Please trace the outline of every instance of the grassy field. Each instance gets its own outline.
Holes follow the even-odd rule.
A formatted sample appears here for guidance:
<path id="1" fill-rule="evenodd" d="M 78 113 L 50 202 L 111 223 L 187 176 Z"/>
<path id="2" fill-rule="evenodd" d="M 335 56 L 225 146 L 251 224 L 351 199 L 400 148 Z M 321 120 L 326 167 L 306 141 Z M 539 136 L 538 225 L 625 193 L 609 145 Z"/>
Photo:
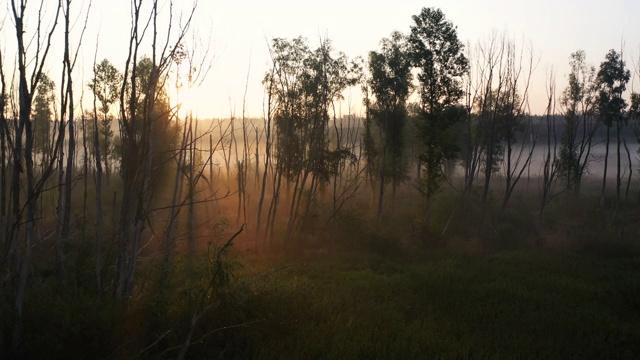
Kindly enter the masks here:
<path id="1" fill-rule="evenodd" d="M 259 359 L 379 359 L 483 358 L 596 358 L 635 359 L 640 356 L 640 259 L 607 258 L 537 249 L 505 252 L 479 257 L 443 252 L 427 257 L 385 259 L 381 256 L 334 256 L 294 263 L 290 268 L 275 272 L 254 286 L 251 306 L 264 321 L 255 325 L 257 345 L 252 357 Z"/>
<path id="2" fill-rule="evenodd" d="M 636 359 L 640 357 L 640 257 L 603 255 L 539 247 L 480 254 L 442 249 L 392 255 L 369 252 L 341 252 L 290 257 L 275 256 L 233 255 L 224 262 L 222 270 L 204 256 L 180 259 L 167 277 L 146 276 L 137 296 L 124 304 L 79 293 L 66 295 L 52 282 L 44 282 L 31 293 L 28 304 L 30 311 L 25 323 L 26 337 L 20 358 L 172 359 L 176 358 L 191 334 L 186 359 L 430 359 L 434 358 L 557 359 Z M 213 273 L 216 284 L 207 292 Z"/>
<path id="3" fill-rule="evenodd" d="M 112 295 L 113 283 L 108 284 L 105 293 L 98 297 L 91 285 L 94 273 L 90 242 L 75 242 L 64 281 L 52 276 L 53 258 L 44 258 L 35 264 L 25 305 L 24 336 L 15 359 L 176 359 L 183 355 L 185 359 L 574 359 L 640 359 L 640 255 L 638 206 L 629 203 L 615 218 L 593 206 L 594 198 L 551 204 L 546 211 L 543 225 L 535 216 L 535 202 L 514 198 L 515 206 L 502 212 L 495 210 L 486 229 L 471 222 L 479 216 L 479 207 L 468 204 L 465 211 L 457 210 L 455 199 L 443 195 L 435 200 L 436 208 L 427 227 L 421 221 L 418 202 L 405 201 L 386 217 L 387 225 L 377 229 L 364 204 L 339 215 L 331 226 L 300 239 L 298 249 L 256 254 L 252 241 L 236 242 L 228 249 L 219 247 L 229 239 L 228 233 L 213 239 L 207 251 L 178 253 L 165 270 L 159 257 L 149 256 L 141 260 L 134 296 L 118 302 Z M 10 318 L 1 326 L 6 345 L 11 336 Z M 113 266 L 104 269 L 106 278 L 113 278 Z M 4 302 L 0 310 L 8 314 L 12 304 Z M 446 234 L 441 230 L 450 223 Z"/>

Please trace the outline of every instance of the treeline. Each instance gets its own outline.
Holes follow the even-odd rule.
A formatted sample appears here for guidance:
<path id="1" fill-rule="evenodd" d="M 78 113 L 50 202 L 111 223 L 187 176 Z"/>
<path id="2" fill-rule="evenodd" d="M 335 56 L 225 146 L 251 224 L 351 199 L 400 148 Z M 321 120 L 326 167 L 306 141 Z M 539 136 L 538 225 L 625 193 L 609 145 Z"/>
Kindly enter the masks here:
<path id="1" fill-rule="evenodd" d="M 17 53 L 0 55 L 0 241 L 2 252 L 0 259 L 0 353 L 16 357 L 26 348 L 25 320 L 29 290 L 41 289 L 43 282 L 55 281 L 57 294 L 90 294 L 100 301 L 123 303 L 144 292 L 146 280 L 140 281 L 141 257 L 154 260 L 149 268 L 160 274 L 154 291 L 166 291 L 182 254 L 196 255 L 199 249 L 213 246 L 209 281 L 200 291 L 184 336 L 176 339 L 171 353 L 183 359 L 191 346 L 201 318 L 219 301 L 217 287 L 230 282 L 222 258 L 233 240 L 242 238 L 255 253 L 276 249 L 293 254 L 309 244 L 309 239 L 328 229 L 360 196 L 369 199 L 376 229 L 384 227 L 387 210 L 395 207 L 398 190 L 418 190 L 424 201 L 421 225 L 428 228 L 436 205 L 434 198 L 448 188 L 464 206 L 475 201 L 482 210 L 478 227 L 491 226 L 493 202 L 503 211 L 523 178 L 534 173 L 539 192 L 538 205 L 541 224 L 545 207 L 566 189 L 579 198 L 599 131 L 604 131 L 606 150 L 599 206 L 616 214 L 620 204 L 628 200 L 634 152 L 623 133 L 631 133 L 640 141 L 640 93 L 626 94 L 631 75 L 621 53 L 612 49 L 597 68 L 588 64 L 582 50 L 571 54 L 567 87 L 557 92 L 553 73 L 548 75 L 548 106 L 543 117 L 531 115 L 528 104 L 535 64 L 531 49 L 523 48 L 505 36 L 494 35 L 474 46 L 463 46 L 455 27 L 439 9 L 425 8 L 413 17 L 408 33 L 394 32 L 364 59 L 349 59 L 325 38 L 313 49 L 304 38 L 274 39 L 270 42 L 271 67 L 264 76 L 265 117 L 257 120 L 243 116 L 206 123 L 195 118 L 169 95 L 197 84 L 206 73 L 206 54 L 197 60 L 194 45 L 188 42 L 195 7 L 188 10 L 180 22 L 156 1 L 133 0 L 129 44 L 123 69 L 118 69 L 107 59 L 94 59 L 93 76 L 86 84 L 74 85 L 84 28 L 71 29 L 78 12 L 69 0 L 59 0 L 55 6 L 53 22 L 25 0 L 10 1 Z M 52 40 L 59 31 L 64 34 L 63 72 L 58 80 L 45 71 L 50 59 Z M 362 87 L 364 115 L 342 115 L 339 108 L 345 89 Z M 616 171 L 615 198 L 607 204 L 607 171 Z M 545 154 L 541 165 L 532 169 L 535 148 Z M 607 160 L 613 138 L 617 161 L 613 169 Z M 28 27 L 24 19 L 37 16 L 37 28 Z M 83 109 L 81 98 L 91 96 L 92 108 Z M 625 156 L 629 167 L 626 182 L 621 164 Z M 158 22 L 167 22 L 170 28 L 158 28 Z M 91 21 L 87 11 L 83 25 Z"/>
<path id="2" fill-rule="evenodd" d="M 391 185 L 392 193 L 409 179 L 410 168 L 415 166 L 417 185 L 427 202 L 450 180 L 452 166 L 463 168 L 463 186 L 458 190 L 465 198 L 480 187 L 482 207 L 486 207 L 489 194 L 497 181 L 503 191 L 501 202 L 504 209 L 525 172 L 530 175 L 535 148 L 545 155 L 541 166 L 533 169 L 541 187 L 540 214 L 555 195 L 570 188 L 577 197 L 584 176 L 595 159 L 591 151 L 602 140 L 606 142 L 600 204 L 604 205 L 611 138 L 616 146 L 616 194 L 614 208 L 621 200 L 624 173 L 628 176 L 625 199 L 632 181 L 635 148 L 630 148 L 627 143 L 633 136 L 638 143 L 639 98 L 637 93 L 627 94 L 626 86 L 630 79 L 630 73 L 621 54 L 612 49 L 598 68 L 588 65 L 584 51 L 577 51 L 570 56 L 567 88 L 556 91 L 554 73 L 547 74 L 547 107 L 544 115 L 533 116 L 529 109 L 530 86 L 535 66 L 532 49 L 523 48 L 505 36 L 495 34 L 474 46 L 465 47 L 458 38 L 455 27 L 440 10 L 426 8 L 414 18 L 408 34 L 395 32 L 381 42 L 380 49 L 369 53 L 368 61 L 348 63 L 340 52 L 332 57 L 327 56 L 328 41 L 312 52 L 304 39 L 275 39 L 272 46 L 273 71 L 266 76 L 265 85 L 269 101 L 268 121 L 280 135 L 275 137 L 275 147 L 288 150 L 277 154 L 277 162 L 286 168 L 276 168 L 274 176 L 283 171 L 286 179 L 294 184 L 294 202 L 298 202 L 305 187 L 311 185 L 306 201 L 307 210 L 319 180 L 346 156 L 353 155 L 363 162 L 363 181 L 369 183 L 376 197 L 378 224 L 382 217 L 387 184 Z M 330 128 L 338 115 L 330 105 L 340 100 L 339 95 L 344 86 L 357 84 L 363 88 L 365 112 L 363 128 L 357 149 L 342 143 L 339 128 Z M 289 232 L 293 229 L 299 207 L 291 204 Z M 325 182 L 335 185 L 338 181 L 325 176 Z M 622 158 L 629 168 L 622 170 Z M 424 221 L 428 224 L 428 205 Z"/>

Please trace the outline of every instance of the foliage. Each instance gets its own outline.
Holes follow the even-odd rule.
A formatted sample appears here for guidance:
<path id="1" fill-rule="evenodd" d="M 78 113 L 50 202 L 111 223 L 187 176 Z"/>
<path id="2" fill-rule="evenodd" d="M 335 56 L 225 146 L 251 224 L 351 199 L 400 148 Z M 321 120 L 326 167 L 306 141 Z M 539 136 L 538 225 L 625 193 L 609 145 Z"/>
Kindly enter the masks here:
<path id="1" fill-rule="evenodd" d="M 94 77 L 88 84 L 89 88 L 100 103 L 100 109 L 102 116 L 98 124 L 100 153 L 105 166 L 108 177 L 112 168 L 109 164 L 109 160 L 115 157 L 114 161 L 118 161 L 118 154 L 114 153 L 115 145 L 114 139 L 115 134 L 112 128 L 113 116 L 110 114 L 111 108 L 120 98 L 120 92 L 123 81 L 123 75 L 108 59 L 104 59 L 98 64 L 94 66 Z"/>
<path id="2" fill-rule="evenodd" d="M 153 142 L 152 170 L 157 176 L 153 177 L 153 187 L 157 188 L 162 185 L 165 177 L 160 174 L 169 169 L 168 164 L 179 147 L 180 126 L 175 116 L 175 112 L 171 105 L 165 84 L 166 78 L 160 79 L 158 86 L 154 88 L 156 92 L 150 93 L 152 84 L 150 84 L 153 68 L 152 60 L 148 57 L 142 57 L 136 65 L 136 70 L 138 75 L 136 79 L 137 87 L 140 91 L 136 93 L 136 97 L 133 101 L 136 117 L 129 119 L 129 125 L 133 131 L 135 141 L 142 141 L 143 137 L 148 136 Z M 122 146 L 122 139 L 115 135 L 113 151 L 114 157 L 121 159 L 127 156 L 128 146 Z M 106 131 L 106 126 L 101 125 L 101 131 Z M 151 129 L 151 133 L 143 134 L 147 129 Z"/>
<path id="3" fill-rule="evenodd" d="M 54 119 L 55 87 L 55 83 L 47 74 L 43 74 L 38 84 L 37 91 L 33 101 L 33 109 L 32 120 L 33 124 L 34 148 L 35 151 L 47 154 L 51 152 L 51 124 Z"/>
<path id="4" fill-rule="evenodd" d="M 254 336 L 247 328 L 257 321 L 247 305 L 250 298 L 249 289 L 240 282 L 237 275 L 241 269 L 238 263 L 228 255 L 228 249 L 212 242 L 210 256 L 204 255 L 192 258 L 178 257 L 168 274 L 156 261 L 141 268 L 146 278 L 139 294 L 122 303 L 111 297 L 96 297 L 91 288 L 76 287 L 73 275 L 69 276 L 67 285 L 62 287 L 53 279 L 36 275 L 30 289 L 32 296 L 27 299 L 25 319 L 25 337 L 19 350 L 19 358 L 47 358 L 51 359 L 82 358 L 173 358 L 182 350 L 186 336 L 191 331 L 193 315 L 202 312 L 199 322 L 195 324 L 193 341 L 188 350 L 189 358 L 245 358 L 253 348 Z M 91 279 L 91 263 L 75 262 L 82 267 L 69 271 Z M 8 304 L 0 303 L 4 312 Z M 209 285 L 213 287 L 203 296 Z M 202 303 L 206 309 L 203 313 Z"/>
<path id="5" fill-rule="evenodd" d="M 463 94 L 461 83 L 461 79 L 468 69 L 468 61 L 463 52 L 464 46 L 458 38 L 456 27 L 448 20 L 440 9 L 428 8 L 423 8 L 420 14 L 412 17 L 414 23 L 411 27 L 411 32 L 409 36 L 409 40 L 413 65 L 419 69 L 418 79 L 420 84 L 419 91 L 421 98 L 421 105 L 424 111 L 430 113 L 438 113 L 443 111 L 448 107 L 457 104 Z"/>
<path id="6" fill-rule="evenodd" d="M 375 96 L 376 102 L 370 105 L 368 110 L 383 138 L 383 161 L 388 161 L 390 166 L 385 166 L 386 171 L 392 180 L 395 187 L 407 178 L 408 164 L 403 154 L 404 150 L 404 131 L 407 120 L 407 113 L 406 104 L 410 91 L 412 78 L 411 65 L 407 40 L 400 32 L 393 32 L 390 38 L 386 38 L 381 41 L 381 48 L 380 52 L 373 51 L 369 53 L 369 64 L 370 78 L 368 82 L 371 92 Z M 366 143 L 367 153 L 372 155 L 378 151 L 373 148 L 373 139 L 371 135 L 371 122 L 365 123 L 368 139 Z M 370 166 L 374 169 L 379 168 L 373 163 L 377 157 L 368 156 Z M 390 152 L 390 157 L 387 157 L 386 151 Z"/>
<path id="7" fill-rule="evenodd" d="M 112 105 L 119 99 L 123 76 L 119 70 L 107 59 L 103 59 L 100 63 L 95 66 L 94 71 L 94 78 L 88 83 L 88 87 L 100 102 L 100 111 L 107 117 Z"/>
<path id="8" fill-rule="evenodd" d="M 461 106 L 452 106 L 441 112 L 435 113 L 429 113 L 425 112 L 421 113 L 417 123 L 418 135 L 423 143 L 423 149 L 419 156 L 419 159 L 426 170 L 426 177 L 419 179 L 419 189 L 426 199 L 430 199 L 440 188 L 446 179 L 446 175 L 444 169 L 444 161 L 447 159 L 454 159 L 460 150 L 457 144 L 456 134 L 452 133 L 452 126 L 463 119 L 466 114 L 466 110 Z"/>
<path id="9" fill-rule="evenodd" d="M 410 52 L 414 66 L 419 69 L 418 75 L 421 112 L 419 119 L 420 134 L 423 144 L 423 151 L 419 158 L 426 168 L 426 179 L 422 180 L 424 184 L 423 193 L 427 198 L 431 197 L 440 186 L 445 176 L 443 169 L 443 160 L 453 158 L 456 153 L 456 149 L 447 135 L 447 130 L 456 122 L 460 120 L 463 112 L 456 106 L 463 95 L 462 84 L 462 77 L 468 70 L 468 61 L 463 52 L 464 47 L 458 38 L 456 28 L 452 23 L 447 20 L 441 10 L 430 8 L 423 8 L 420 14 L 413 17 L 414 23 L 411 27 L 411 32 L 409 36 Z"/>
<path id="10" fill-rule="evenodd" d="M 610 127 L 615 124 L 623 121 L 622 114 L 627 105 L 626 101 L 622 96 L 626 88 L 626 85 L 630 78 L 630 74 L 629 70 L 625 68 L 625 63 L 620 54 L 613 49 L 608 52 L 597 73 L 598 96 L 597 99 L 599 115 L 606 126 Z"/>
<path id="11" fill-rule="evenodd" d="M 276 131 L 275 141 L 277 166 L 276 171 L 278 179 L 285 178 L 288 185 L 294 183 L 293 195 L 287 229 L 287 241 L 297 229 L 298 220 L 307 216 L 316 197 L 318 189 L 326 185 L 339 163 L 353 156 L 351 149 L 341 149 L 339 143 L 335 149 L 330 148 L 328 125 L 331 117 L 336 118 L 334 102 L 340 100 L 345 89 L 358 83 L 361 76 L 361 69 L 358 61 L 351 61 L 342 53 L 334 54 L 330 41 L 324 39 L 316 50 L 311 51 L 303 37 L 289 40 L 275 38 L 271 46 L 273 70 L 265 75 L 264 83 L 269 90 L 269 97 L 274 105 L 272 113 Z M 303 196 L 306 201 L 300 206 Z"/>
<path id="12" fill-rule="evenodd" d="M 329 111 L 334 101 L 341 99 L 343 90 L 357 83 L 360 73 L 357 63 L 349 61 L 343 53 L 332 54 L 333 50 L 328 40 L 323 41 L 317 49 L 312 52 L 305 39 L 299 37 L 291 40 L 277 38 L 272 41 L 272 53 L 275 69 L 273 73 L 266 74 L 264 84 L 273 84 L 276 107 L 274 114 L 275 123 L 278 130 L 276 143 L 278 150 L 278 164 L 290 180 L 308 168 L 313 173 L 323 173 L 329 170 L 324 168 L 325 157 L 321 155 L 326 153 L 328 143 L 326 131 L 330 115 Z"/>
<path id="13" fill-rule="evenodd" d="M 587 170 L 585 158 L 585 146 L 584 142 L 590 140 L 592 126 L 590 120 L 591 120 L 593 104 L 595 100 L 595 68 L 586 65 L 586 55 L 583 49 L 571 54 L 569 80 L 567 87 L 562 94 L 561 103 L 564 109 L 565 128 L 561 138 L 561 144 L 559 158 L 560 175 L 567 181 L 568 188 L 579 185 L 584 174 Z"/>

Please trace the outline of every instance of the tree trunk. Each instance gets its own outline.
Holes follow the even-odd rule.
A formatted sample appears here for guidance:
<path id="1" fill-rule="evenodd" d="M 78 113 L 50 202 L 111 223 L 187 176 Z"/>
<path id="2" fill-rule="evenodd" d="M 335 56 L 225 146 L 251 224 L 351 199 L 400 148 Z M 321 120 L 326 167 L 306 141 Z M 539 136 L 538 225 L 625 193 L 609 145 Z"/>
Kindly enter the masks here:
<path id="1" fill-rule="evenodd" d="M 610 127 L 611 126 L 607 125 L 606 134 L 606 142 L 605 153 L 604 164 L 602 184 L 600 198 L 600 204 L 601 208 L 604 208 L 605 204 L 605 194 L 607 178 L 608 162 L 609 151 L 610 137 Z"/>
<path id="2" fill-rule="evenodd" d="M 95 261 L 96 290 L 99 297 L 102 293 L 102 255 L 103 233 L 103 217 L 102 194 L 102 168 L 99 141 L 98 117 L 96 109 L 96 98 L 94 95 L 94 117 L 93 121 L 94 125 L 93 141 L 94 151 L 94 158 L 96 167 L 95 174 L 96 198 L 96 227 L 95 252 L 96 250 Z"/>
<path id="3" fill-rule="evenodd" d="M 382 218 L 383 203 L 384 195 L 385 179 L 386 155 L 388 146 L 389 130 L 389 124 L 388 113 L 385 113 L 385 136 L 380 167 L 380 183 L 378 199 L 377 220 L 377 228 L 380 229 Z"/>
<path id="4" fill-rule="evenodd" d="M 629 201 L 628 200 L 629 192 L 633 174 L 632 159 L 629 149 L 626 142 L 625 138 L 623 143 L 627 155 L 628 167 L 629 172 L 627 182 L 625 193 L 625 202 Z"/>
<path id="5" fill-rule="evenodd" d="M 265 160 L 265 165 L 262 178 L 262 182 L 261 187 L 256 218 L 256 230 L 255 232 L 256 250 L 258 246 L 257 243 L 260 237 L 261 221 L 263 204 L 265 196 L 266 187 L 268 171 L 270 163 L 271 151 L 271 87 L 268 96 L 268 106 L 266 127 Z"/>
<path id="6" fill-rule="evenodd" d="M 621 187 L 622 176 L 621 169 L 621 126 L 620 121 L 616 121 L 616 134 L 617 158 L 616 189 L 616 214 L 618 208 L 621 196 L 620 197 Z"/>

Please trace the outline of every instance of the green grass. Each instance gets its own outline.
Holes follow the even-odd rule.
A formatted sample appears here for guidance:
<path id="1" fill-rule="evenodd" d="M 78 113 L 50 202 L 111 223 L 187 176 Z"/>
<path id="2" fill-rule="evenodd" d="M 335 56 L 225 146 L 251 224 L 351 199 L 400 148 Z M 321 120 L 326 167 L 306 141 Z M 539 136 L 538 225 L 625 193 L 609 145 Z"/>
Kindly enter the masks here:
<path id="1" fill-rule="evenodd" d="M 211 306 L 199 320 L 186 358 L 192 359 L 429 359 L 433 358 L 560 359 L 640 359 L 640 257 L 610 257 L 538 248 L 503 251 L 487 255 L 471 255 L 444 249 L 423 253 L 386 255 L 358 252 L 317 255 L 297 259 L 247 255 L 228 259 L 223 271 L 232 276 L 205 302 Z M 108 298 L 98 299 L 86 291 L 63 291 L 53 279 L 34 285 L 28 297 L 24 345 L 19 358 L 61 358 L 162 359 L 176 358 L 189 330 L 193 314 L 198 313 L 199 299 L 211 275 L 211 260 L 204 255 L 191 258 L 177 258 L 169 277 L 157 284 L 152 275 L 139 295 L 121 303 Z"/>
<path id="2" fill-rule="evenodd" d="M 342 212 L 321 232 L 306 232 L 286 258 L 280 251 L 260 255 L 244 250 L 242 244 L 216 267 L 215 252 L 177 253 L 166 272 L 161 272 L 161 258 L 148 258 L 139 265 L 134 296 L 118 302 L 113 296 L 113 282 L 105 280 L 105 294 L 95 296 L 92 241 L 70 242 L 66 276 L 61 282 L 54 276 L 53 256 L 47 253 L 35 262 L 25 303 L 24 334 L 15 359 L 85 359 L 175 359 L 191 331 L 193 335 L 186 359 L 430 359 L 434 358 L 559 359 L 640 359 L 640 252 L 637 208 L 628 205 L 616 220 L 595 206 L 592 198 L 549 204 L 543 224 L 539 223 L 534 200 L 523 198 L 503 212 L 489 206 L 486 224 L 474 223 L 483 210 L 472 202 L 456 209 L 456 199 L 443 193 L 434 199 L 437 205 L 426 225 L 418 203 L 407 200 L 386 216 L 379 230 L 365 203 Z M 0 298 L 5 322 L 0 325 L 5 345 L 10 343 L 14 319 L 11 293 Z M 214 274 L 224 274 L 212 291 L 202 296 Z M 112 279 L 114 266 L 105 266 L 105 279 Z M 450 219 L 450 227 L 444 235 L 442 229 Z M 191 322 L 196 314 L 200 314 L 195 325 Z"/>
<path id="3" fill-rule="evenodd" d="M 308 261 L 272 275 L 255 287 L 251 307 L 266 319 L 259 326 L 259 345 L 254 357 L 259 359 L 411 359 L 446 358 L 638 358 L 640 354 L 640 259 L 616 260 L 541 250 L 520 250 L 479 258 L 444 253 L 426 258 L 386 260 L 380 256 L 346 256 Z"/>

